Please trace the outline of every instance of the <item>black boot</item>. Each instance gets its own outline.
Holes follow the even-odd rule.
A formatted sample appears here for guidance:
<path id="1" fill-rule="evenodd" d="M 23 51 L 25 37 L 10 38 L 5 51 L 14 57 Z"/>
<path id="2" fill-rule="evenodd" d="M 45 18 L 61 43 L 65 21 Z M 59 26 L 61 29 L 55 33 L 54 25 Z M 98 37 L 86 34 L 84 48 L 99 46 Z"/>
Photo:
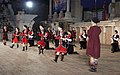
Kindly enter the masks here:
<path id="1" fill-rule="evenodd" d="M 9 47 L 12 48 L 14 47 L 14 45 L 13 43 L 12 46 Z"/>
<path id="2" fill-rule="evenodd" d="M 5 45 L 6 45 L 6 42 L 2 43 Z"/>
<path id="3" fill-rule="evenodd" d="M 95 65 L 91 65 L 89 71 L 92 72 L 96 72 L 97 71 Z"/>
<path id="4" fill-rule="evenodd" d="M 17 44 L 17 48 L 19 48 L 19 44 Z"/>
<path id="5" fill-rule="evenodd" d="M 63 61 L 64 57 L 64 55 L 61 55 L 61 61 Z"/>
<path id="6" fill-rule="evenodd" d="M 60 55 L 56 55 L 55 58 L 54 60 L 53 58 L 53 62 L 56 62 L 56 64 L 59 56 Z"/>
<path id="7" fill-rule="evenodd" d="M 114 53 L 115 51 L 114 47 L 111 48 L 111 53 Z"/>
<path id="8" fill-rule="evenodd" d="M 41 53 L 41 47 L 38 47 L 39 53 L 40 55 Z"/>
<path id="9" fill-rule="evenodd" d="M 25 47 L 23 47 L 23 51 L 25 51 Z"/>
<path id="10" fill-rule="evenodd" d="M 27 45 L 26 47 L 26 52 L 27 50 Z"/>
<path id="11" fill-rule="evenodd" d="M 41 48 L 42 52 L 43 55 L 44 53 L 44 48 Z"/>

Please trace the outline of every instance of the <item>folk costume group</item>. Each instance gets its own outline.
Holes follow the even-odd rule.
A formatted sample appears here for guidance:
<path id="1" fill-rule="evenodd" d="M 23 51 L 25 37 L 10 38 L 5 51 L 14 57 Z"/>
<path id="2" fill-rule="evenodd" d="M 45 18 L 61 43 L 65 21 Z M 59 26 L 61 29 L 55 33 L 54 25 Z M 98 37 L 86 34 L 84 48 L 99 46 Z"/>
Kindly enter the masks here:
<path id="1" fill-rule="evenodd" d="M 55 58 L 51 61 L 57 63 L 59 56 L 61 56 L 61 61 L 65 60 L 64 59 L 64 56 L 68 54 L 72 54 L 74 51 L 74 46 L 76 46 L 72 43 L 75 41 L 76 35 L 75 29 L 74 29 L 71 31 L 69 30 L 65 32 L 63 28 L 63 25 L 59 25 L 58 27 L 58 31 L 53 30 L 53 32 L 48 26 L 48 28 L 45 32 L 44 26 L 45 25 L 41 24 L 39 26 L 39 31 L 36 32 L 36 33 L 38 37 L 37 42 L 38 51 L 39 53 L 37 54 L 44 54 L 44 50 L 50 48 L 49 41 L 53 39 L 54 40 L 55 50 Z M 89 63 L 90 67 L 89 71 L 94 72 L 98 71 L 97 70 L 98 60 L 100 57 L 100 40 L 99 36 L 101 32 L 101 30 L 99 26 L 96 24 L 99 23 L 98 17 L 97 19 L 96 17 L 91 20 L 91 22 L 92 26 L 88 27 L 87 26 L 87 30 L 83 30 L 83 33 L 79 36 L 80 40 L 80 49 L 86 49 L 86 53 L 89 57 Z M 9 47 L 12 48 L 15 46 L 16 43 L 17 47 L 18 49 L 19 47 L 20 38 L 21 36 L 21 41 L 23 48 L 22 50 L 24 51 L 28 49 L 28 42 L 30 46 L 30 47 L 34 45 L 34 33 L 31 28 L 29 28 L 25 25 L 23 26 L 23 30 L 24 31 L 20 32 L 19 28 L 16 27 L 15 31 L 13 35 L 12 41 L 12 45 Z M 119 37 L 118 32 L 119 31 L 115 30 L 115 34 L 113 35 L 111 39 L 112 39 L 112 50 L 111 48 L 112 53 L 119 51 L 118 41 Z M 6 45 L 6 41 L 8 40 L 8 34 L 7 34 L 9 31 L 5 25 L 3 28 L 3 37 L 2 35 L 3 40 L 3 44 Z"/>

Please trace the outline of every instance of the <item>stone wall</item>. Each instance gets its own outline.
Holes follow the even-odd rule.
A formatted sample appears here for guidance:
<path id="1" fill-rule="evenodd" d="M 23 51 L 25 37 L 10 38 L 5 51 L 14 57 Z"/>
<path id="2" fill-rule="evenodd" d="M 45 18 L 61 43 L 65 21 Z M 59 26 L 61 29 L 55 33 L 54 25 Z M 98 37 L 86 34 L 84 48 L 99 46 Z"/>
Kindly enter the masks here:
<path id="1" fill-rule="evenodd" d="M 102 31 L 100 35 L 100 40 L 101 44 L 106 44 L 110 45 L 111 43 L 111 37 L 114 33 L 114 30 L 118 30 L 120 36 L 120 21 L 118 20 L 110 20 L 108 21 L 102 21 L 98 24 L 100 27 Z M 70 29 L 72 29 L 74 27 L 75 28 L 77 33 L 76 36 L 77 36 L 76 40 L 78 41 L 79 39 L 79 35 L 83 32 L 81 31 L 86 30 L 86 27 L 91 25 L 91 23 L 89 22 L 84 22 L 80 23 L 75 23 L 74 25 L 70 25 Z M 119 42 L 120 44 L 120 41 Z"/>
<path id="2" fill-rule="evenodd" d="M 120 2 L 114 2 L 116 3 L 112 2 L 114 3 L 110 3 L 109 8 L 109 19 L 113 19 L 117 17 L 120 17 L 120 13 L 117 12 L 120 12 Z"/>
<path id="3" fill-rule="evenodd" d="M 15 14 L 16 18 L 17 23 L 16 21 L 18 28 L 19 26 L 20 30 L 23 30 L 23 25 L 28 25 L 26 26 L 30 27 L 31 23 L 36 16 L 37 18 L 37 15 L 28 14 L 24 14 L 24 11 L 19 11 L 17 15 L 16 16 Z"/>

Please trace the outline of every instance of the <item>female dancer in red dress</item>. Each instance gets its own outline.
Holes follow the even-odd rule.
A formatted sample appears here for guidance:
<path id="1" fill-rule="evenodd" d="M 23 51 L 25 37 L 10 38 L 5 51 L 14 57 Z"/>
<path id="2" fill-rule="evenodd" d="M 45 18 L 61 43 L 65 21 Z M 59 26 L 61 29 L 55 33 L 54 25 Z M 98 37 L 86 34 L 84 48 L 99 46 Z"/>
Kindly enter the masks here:
<path id="1" fill-rule="evenodd" d="M 20 32 L 19 28 L 16 27 L 16 30 L 13 35 L 12 44 L 10 47 L 11 48 L 13 48 L 15 43 L 17 44 L 17 49 L 19 47 L 19 43 L 18 45 L 19 40 Z"/>
<path id="2" fill-rule="evenodd" d="M 3 41 L 3 44 L 6 45 L 6 41 L 8 40 L 8 31 L 7 26 L 4 26 L 3 29 L 3 33 L 2 37 Z"/>
<path id="3" fill-rule="evenodd" d="M 64 58 L 64 54 L 67 53 L 67 49 L 62 45 L 62 41 L 63 37 L 62 39 L 63 33 L 62 26 L 60 26 L 58 27 L 59 33 L 60 37 L 59 35 L 60 39 L 59 37 L 59 45 L 56 49 L 55 54 L 55 59 L 52 60 L 53 62 L 57 62 L 59 56 L 61 53 L 61 60 L 62 62 Z"/>
<path id="4" fill-rule="evenodd" d="M 23 48 L 23 52 L 25 50 L 25 46 L 26 46 L 26 50 L 27 50 L 28 38 L 28 28 L 25 24 L 23 27 L 24 31 L 23 29 L 21 36 L 22 34 L 22 40 Z"/>
<path id="5" fill-rule="evenodd" d="M 43 25 L 38 26 L 40 27 L 40 32 L 38 34 L 40 38 L 40 40 L 38 42 L 38 46 L 39 54 L 42 54 L 40 53 L 45 54 L 43 53 L 45 45 L 44 36 L 44 29 Z"/>

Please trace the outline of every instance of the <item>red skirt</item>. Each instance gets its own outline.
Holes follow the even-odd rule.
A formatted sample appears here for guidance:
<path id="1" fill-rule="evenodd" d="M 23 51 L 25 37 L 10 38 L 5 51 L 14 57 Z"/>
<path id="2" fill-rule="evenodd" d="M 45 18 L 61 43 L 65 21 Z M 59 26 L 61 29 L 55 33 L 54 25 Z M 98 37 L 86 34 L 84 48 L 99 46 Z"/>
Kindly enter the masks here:
<path id="1" fill-rule="evenodd" d="M 45 47 L 45 44 L 44 40 L 40 40 L 42 41 L 38 41 L 38 45 L 43 46 L 41 47 Z"/>
<path id="2" fill-rule="evenodd" d="M 55 40 L 56 39 L 58 39 L 58 41 L 61 37 L 60 36 L 56 36 Z"/>
<path id="3" fill-rule="evenodd" d="M 17 43 L 18 43 L 18 39 L 19 38 L 15 37 L 14 38 L 12 41 L 12 42 Z"/>
<path id="4" fill-rule="evenodd" d="M 27 44 L 28 42 L 27 38 L 25 37 L 22 38 L 22 43 Z"/>
<path id="5" fill-rule="evenodd" d="M 67 49 L 61 45 L 60 45 L 56 48 L 56 52 L 65 53 L 67 53 Z"/>

